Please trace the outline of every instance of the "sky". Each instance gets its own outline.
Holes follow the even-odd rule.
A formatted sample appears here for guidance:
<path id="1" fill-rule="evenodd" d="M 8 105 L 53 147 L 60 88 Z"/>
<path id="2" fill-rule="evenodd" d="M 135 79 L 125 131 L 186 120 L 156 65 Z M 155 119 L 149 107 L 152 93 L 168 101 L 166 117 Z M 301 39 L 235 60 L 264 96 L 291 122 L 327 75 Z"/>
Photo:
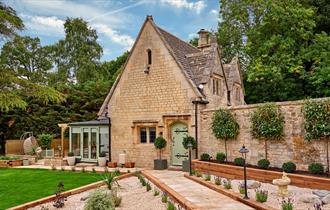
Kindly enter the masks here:
<path id="1" fill-rule="evenodd" d="M 5 4 L 11 6 L 23 20 L 25 25 L 25 30 L 19 34 L 40 38 L 42 45 L 48 45 L 53 44 L 64 37 L 63 23 L 67 17 L 74 18 L 82 18 L 88 22 L 89 26 L 97 31 L 99 44 L 103 47 L 103 53 L 102 60 L 105 61 L 114 59 L 119 56 L 125 51 L 130 50 L 141 27 L 147 15 L 152 15 L 155 23 L 162 28 L 188 42 L 192 38 L 197 36 L 197 32 L 202 28 L 213 31 L 217 30 L 219 5 L 219 0 L 0 0 Z"/>

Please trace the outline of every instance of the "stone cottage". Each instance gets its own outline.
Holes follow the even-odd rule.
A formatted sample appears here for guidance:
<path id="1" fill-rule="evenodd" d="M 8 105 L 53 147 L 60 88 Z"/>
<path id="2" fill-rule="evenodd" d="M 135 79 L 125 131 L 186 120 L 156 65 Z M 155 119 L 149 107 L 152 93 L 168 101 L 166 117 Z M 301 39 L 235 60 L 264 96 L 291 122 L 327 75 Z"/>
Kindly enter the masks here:
<path id="1" fill-rule="evenodd" d="M 223 64 L 219 47 L 215 36 L 202 29 L 199 32 L 198 48 L 183 41 L 156 25 L 151 16 L 147 16 L 134 44 L 121 74 L 116 81 L 106 98 L 98 114 L 101 117 L 108 116 L 111 120 L 111 160 L 118 161 L 119 154 L 126 153 L 127 161 L 134 161 L 138 167 L 153 167 L 153 160 L 159 157 L 153 143 L 155 138 L 161 135 L 168 141 L 162 157 L 167 158 L 170 165 L 181 165 L 188 152 L 183 148 L 182 140 L 185 135 L 190 135 L 194 136 L 196 127 L 195 122 L 195 110 L 196 106 L 198 116 L 201 109 L 223 106 L 244 104 L 244 90 L 237 58 L 228 64 Z"/>

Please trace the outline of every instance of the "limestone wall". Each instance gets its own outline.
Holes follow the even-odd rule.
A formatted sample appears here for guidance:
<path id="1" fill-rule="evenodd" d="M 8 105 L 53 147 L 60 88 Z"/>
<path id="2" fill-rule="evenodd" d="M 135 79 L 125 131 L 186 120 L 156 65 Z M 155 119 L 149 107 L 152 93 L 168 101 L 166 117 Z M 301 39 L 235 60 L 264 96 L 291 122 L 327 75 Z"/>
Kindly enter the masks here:
<path id="1" fill-rule="evenodd" d="M 284 162 L 291 161 L 297 164 L 298 169 L 306 170 L 311 162 L 320 162 L 326 165 L 326 141 L 315 141 L 309 142 L 304 139 L 304 129 L 303 124 L 304 120 L 302 110 L 302 108 L 304 101 L 294 101 L 292 102 L 281 102 L 277 103 L 285 117 L 285 121 L 284 138 L 281 140 L 273 140 L 268 142 L 268 158 L 270 161 L 272 166 L 281 167 Z M 257 161 L 265 157 L 264 141 L 253 138 L 250 133 L 250 114 L 260 105 L 256 104 L 257 105 L 246 105 L 231 107 L 230 109 L 238 121 L 240 128 L 240 133 L 237 139 L 228 141 L 228 160 L 233 161 L 235 157 L 240 157 L 241 155 L 238 151 L 244 143 L 250 151 L 247 156 L 248 163 L 257 164 Z M 201 114 L 200 137 L 200 148 L 199 153 L 207 152 L 214 157 L 218 151 L 224 151 L 224 141 L 216 139 L 212 133 L 211 127 L 212 117 L 215 109 L 203 110 Z"/>

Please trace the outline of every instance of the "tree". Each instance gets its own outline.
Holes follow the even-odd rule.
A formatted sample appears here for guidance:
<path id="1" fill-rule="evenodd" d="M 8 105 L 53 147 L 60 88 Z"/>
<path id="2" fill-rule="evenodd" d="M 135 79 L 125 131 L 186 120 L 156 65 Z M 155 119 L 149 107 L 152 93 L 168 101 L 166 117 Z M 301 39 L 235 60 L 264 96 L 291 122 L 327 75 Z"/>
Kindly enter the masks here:
<path id="1" fill-rule="evenodd" d="M 156 138 L 154 142 L 154 145 L 156 149 L 159 149 L 160 153 L 159 152 L 160 156 L 159 156 L 160 158 L 158 159 L 162 160 L 161 153 L 162 153 L 162 149 L 166 147 L 167 141 L 162 137 L 160 136 Z"/>
<path id="2" fill-rule="evenodd" d="M 316 17 L 316 27 L 315 29 L 318 33 L 324 31 L 322 32 L 330 33 L 330 2 L 327 0 L 300 0 L 301 4 L 307 8 L 313 7 L 315 11 Z"/>
<path id="3" fill-rule="evenodd" d="M 239 125 L 232 114 L 231 113 L 228 109 L 223 109 L 221 108 L 215 112 L 212 119 L 212 131 L 213 133 L 217 139 L 224 139 L 225 143 L 225 144 L 226 162 L 227 160 L 228 155 L 227 150 L 227 140 L 230 139 L 234 139 L 238 136 L 239 132 Z"/>
<path id="4" fill-rule="evenodd" d="M 55 102 L 57 103 L 65 100 L 62 94 L 53 89 L 49 87 L 37 84 L 32 82 L 19 73 L 15 72 L 11 69 L 0 67 L 1 74 L 0 81 L 0 111 L 6 112 L 12 110 L 16 108 L 25 108 L 27 105 L 26 98 L 29 97 L 34 98 L 40 101 L 45 104 L 47 104 L 50 102 Z M 5 18 L 0 18 L 0 39 L 9 38 L 15 34 L 15 30 L 19 30 L 23 28 L 23 24 L 21 20 L 16 15 L 15 11 L 9 7 L 5 6 L 1 2 L 0 7 L 0 15 Z"/>
<path id="5" fill-rule="evenodd" d="M 295 100 L 310 97 L 318 97 L 329 96 L 329 91 L 323 89 L 323 84 L 329 84 L 329 71 L 326 67 L 328 63 L 327 55 L 317 53 L 319 48 L 326 53 L 329 45 L 328 38 L 329 34 L 315 34 L 316 19 L 314 7 L 306 7 L 293 0 L 284 1 L 278 0 L 257 1 L 247 0 L 231 1 L 221 0 L 220 19 L 218 37 L 219 43 L 222 48 L 224 60 L 227 62 L 231 60 L 233 56 L 238 55 L 240 59 L 242 68 L 244 71 L 246 98 L 247 103 L 254 103 L 270 101 L 276 101 Z M 323 70 L 319 71 L 320 66 Z"/>
<path id="6" fill-rule="evenodd" d="M 6 38 L 10 38 L 16 35 L 16 31 L 18 30 L 22 30 L 24 27 L 23 21 L 18 17 L 15 10 L 10 7 L 5 5 L 1 2 L 0 3 L 0 40 Z"/>
<path id="7" fill-rule="evenodd" d="M 284 122 L 284 117 L 279 109 L 276 105 L 277 104 L 270 103 L 259 106 L 254 112 L 253 112 L 250 119 L 251 123 L 251 132 L 253 137 L 258 138 L 262 138 L 264 139 L 265 147 L 265 159 L 268 160 L 268 156 L 267 143 L 268 139 L 279 139 L 283 136 Z"/>
<path id="8" fill-rule="evenodd" d="M 53 54 L 55 65 L 57 68 L 58 78 L 64 82 L 76 80 L 79 82 L 85 82 L 91 80 L 95 80 L 99 79 L 98 65 L 100 64 L 100 58 L 102 54 L 102 47 L 98 44 L 97 40 L 98 36 L 97 35 L 96 30 L 90 28 L 87 22 L 80 18 L 67 18 L 64 27 L 66 34 L 64 40 L 60 40 L 53 48 Z"/>
<path id="9" fill-rule="evenodd" d="M 196 38 L 191 39 L 189 42 L 190 44 L 196 47 L 198 47 L 198 38 L 194 37 Z"/>
<path id="10" fill-rule="evenodd" d="M 326 145 L 327 167 L 327 171 L 329 174 L 329 151 L 330 129 L 330 100 L 326 100 L 328 101 L 322 101 L 318 102 L 314 101 L 308 101 L 304 104 L 303 111 L 305 120 L 304 127 L 306 132 L 305 137 L 308 141 L 325 139 L 326 141 Z"/>
<path id="11" fill-rule="evenodd" d="M 19 75 L 34 83 L 43 84 L 47 83 L 47 73 L 52 68 L 52 64 L 48 56 L 46 51 L 40 44 L 39 38 L 24 37 L 16 36 L 13 40 L 6 43 L 3 46 L 0 58 L 0 62 L 1 68 L 3 68 L 12 70 L 14 74 Z"/>

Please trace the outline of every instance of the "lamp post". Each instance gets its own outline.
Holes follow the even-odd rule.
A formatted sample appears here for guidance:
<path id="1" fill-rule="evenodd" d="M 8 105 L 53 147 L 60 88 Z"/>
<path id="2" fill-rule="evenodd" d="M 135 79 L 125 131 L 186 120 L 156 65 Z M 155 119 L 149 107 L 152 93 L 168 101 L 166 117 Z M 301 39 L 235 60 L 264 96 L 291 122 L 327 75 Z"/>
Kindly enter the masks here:
<path id="1" fill-rule="evenodd" d="M 191 156 L 192 148 L 193 146 L 191 142 L 190 141 L 187 145 L 189 152 L 189 175 L 192 176 L 192 167 Z"/>
<path id="2" fill-rule="evenodd" d="M 244 144 L 241 149 L 238 151 L 243 155 L 244 159 L 244 188 L 245 192 L 244 199 L 249 199 L 247 193 L 247 183 L 246 168 L 246 155 L 249 151 L 245 146 Z"/>

